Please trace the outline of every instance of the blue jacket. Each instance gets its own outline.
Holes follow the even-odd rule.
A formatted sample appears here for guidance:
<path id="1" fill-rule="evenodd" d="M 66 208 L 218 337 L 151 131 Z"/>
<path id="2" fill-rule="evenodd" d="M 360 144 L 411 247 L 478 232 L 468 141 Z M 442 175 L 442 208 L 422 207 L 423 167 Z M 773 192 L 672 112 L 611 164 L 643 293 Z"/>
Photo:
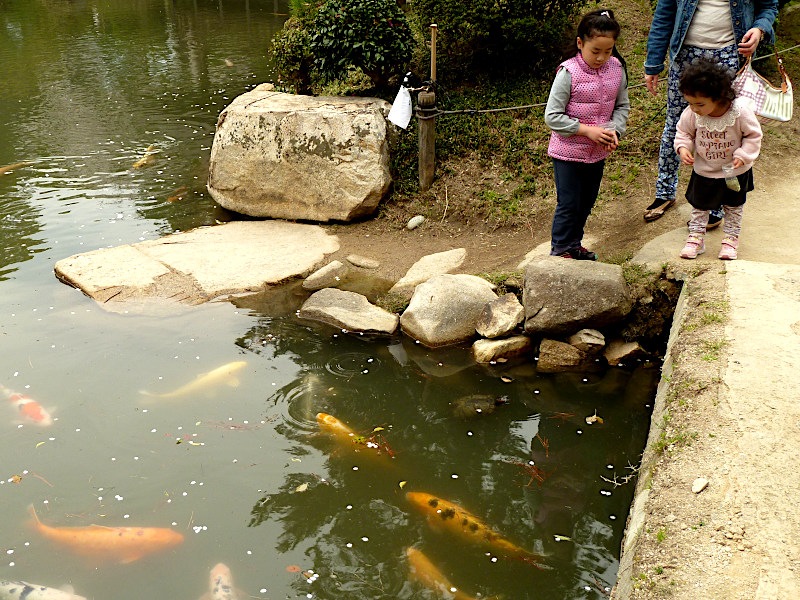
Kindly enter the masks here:
<path id="1" fill-rule="evenodd" d="M 645 73 L 649 75 L 657 75 L 663 71 L 665 59 L 668 49 L 670 61 L 673 60 L 681 48 L 687 31 L 699 0 L 658 0 L 648 37 Z M 771 44 L 774 38 L 772 26 L 778 11 L 778 0 L 729 0 L 735 39 L 739 42 L 749 29 L 756 27 L 765 32 L 761 40 Z"/>

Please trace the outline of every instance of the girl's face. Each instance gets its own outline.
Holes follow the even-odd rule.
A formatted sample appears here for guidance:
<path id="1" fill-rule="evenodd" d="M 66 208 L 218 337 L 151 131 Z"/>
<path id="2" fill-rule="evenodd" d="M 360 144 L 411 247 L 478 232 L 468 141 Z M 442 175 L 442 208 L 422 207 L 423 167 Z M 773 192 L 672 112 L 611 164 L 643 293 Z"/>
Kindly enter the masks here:
<path id="1" fill-rule="evenodd" d="M 685 93 L 684 97 L 688 103 L 692 111 L 699 116 L 707 116 L 718 117 L 723 115 L 727 112 L 730 102 L 719 100 L 716 101 L 708 97 L 700 95 L 694 95 Z"/>
<path id="2" fill-rule="evenodd" d="M 577 46 L 585 63 L 591 67 L 596 69 L 601 67 L 610 59 L 615 43 L 615 38 L 605 35 L 596 35 L 585 39 L 577 37 Z"/>

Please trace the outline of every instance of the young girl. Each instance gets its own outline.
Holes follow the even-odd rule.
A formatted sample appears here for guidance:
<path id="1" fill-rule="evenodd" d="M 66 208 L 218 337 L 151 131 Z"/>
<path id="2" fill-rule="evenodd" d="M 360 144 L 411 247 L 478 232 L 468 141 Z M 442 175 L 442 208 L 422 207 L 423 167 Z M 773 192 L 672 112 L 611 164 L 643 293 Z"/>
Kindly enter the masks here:
<path id="1" fill-rule="evenodd" d="M 553 220 L 551 239 L 551 255 L 581 260 L 596 260 L 597 255 L 582 246 L 584 226 L 598 195 L 606 157 L 619 145 L 619 135 L 624 133 L 630 108 L 627 89 L 627 78 L 624 62 L 616 51 L 615 43 L 621 29 L 611 10 L 596 10 L 584 16 L 578 27 L 576 43 L 568 49 L 554 79 L 545 112 L 545 122 L 552 131 L 547 154 L 552 158 L 557 192 L 557 204 Z"/>
<path id="2" fill-rule="evenodd" d="M 735 93 L 732 87 L 732 74 L 724 65 L 704 59 L 699 59 L 686 69 L 680 79 L 679 89 L 688 103 L 678 122 L 674 146 L 683 164 L 694 166 L 685 197 L 693 208 L 689 225 L 689 235 L 681 254 L 682 258 L 693 259 L 705 251 L 704 238 L 710 210 L 722 207 L 724 211 L 724 236 L 718 258 L 726 260 L 736 259 L 743 209 L 747 192 L 753 190 L 752 164 L 759 154 L 762 136 L 761 126 L 751 109 L 735 101 Z M 724 174 L 723 167 L 733 166 L 733 173 Z"/>

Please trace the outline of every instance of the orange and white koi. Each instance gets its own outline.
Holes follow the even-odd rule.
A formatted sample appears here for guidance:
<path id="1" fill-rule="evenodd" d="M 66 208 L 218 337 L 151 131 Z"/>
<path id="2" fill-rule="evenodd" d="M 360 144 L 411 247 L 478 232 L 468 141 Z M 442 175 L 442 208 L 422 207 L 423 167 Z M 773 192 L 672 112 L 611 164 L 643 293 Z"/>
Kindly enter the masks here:
<path id="1" fill-rule="evenodd" d="M 33 519 L 32 523 L 37 532 L 54 543 L 69 550 L 78 555 L 100 562 L 108 562 L 129 563 L 151 554 L 169 549 L 183 542 L 183 535 L 168 528 L 126 527 L 112 527 L 96 525 L 80 527 L 50 527 L 40 522 L 32 504 L 28 509 Z"/>
<path id="2" fill-rule="evenodd" d="M 418 492 L 407 492 L 406 497 L 415 508 L 425 515 L 430 526 L 437 531 L 446 531 L 479 546 L 507 556 L 515 556 L 530 557 L 536 555 L 514 544 L 492 529 L 477 517 L 456 504 L 429 494 Z"/>
<path id="3" fill-rule="evenodd" d="M 15 407 L 22 418 L 27 422 L 42 426 L 48 426 L 53 424 L 53 419 L 49 412 L 41 406 L 38 402 L 23 394 L 12 391 L 4 386 L 0 385 L 0 390 Z"/>
<path id="4" fill-rule="evenodd" d="M 433 590 L 448 600 L 475 600 L 473 596 L 470 596 L 456 588 L 445 576 L 429 559 L 426 555 L 412 547 L 408 547 L 406 553 L 409 563 L 409 575 L 410 579 L 417 581 Z"/>
<path id="5" fill-rule="evenodd" d="M 380 456 L 382 455 L 391 456 L 391 452 L 384 444 L 380 444 L 370 438 L 358 434 L 348 426 L 334 416 L 324 413 L 317 413 L 316 419 L 321 431 L 325 432 L 333 436 L 338 443 L 345 448 L 358 452 L 363 451 L 369 455 Z"/>

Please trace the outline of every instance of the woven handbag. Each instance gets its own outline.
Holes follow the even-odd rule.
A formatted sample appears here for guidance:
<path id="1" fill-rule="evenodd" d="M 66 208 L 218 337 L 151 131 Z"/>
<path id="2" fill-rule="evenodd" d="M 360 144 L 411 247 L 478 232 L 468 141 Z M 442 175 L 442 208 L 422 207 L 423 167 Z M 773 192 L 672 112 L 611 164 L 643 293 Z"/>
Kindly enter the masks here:
<path id="1" fill-rule="evenodd" d="M 774 125 L 786 122 L 791 119 L 793 110 L 793 94 L 791 81 L 788 76 L 780 56 L 776 52 L 775 55 L 782 80 L 781 87 L 775 87 L 752 68 L 750 56 L 735 76 L 733 86 L 741 102 L 750 107 L 754 112 L 761 123 L 767 125 Z"/>

